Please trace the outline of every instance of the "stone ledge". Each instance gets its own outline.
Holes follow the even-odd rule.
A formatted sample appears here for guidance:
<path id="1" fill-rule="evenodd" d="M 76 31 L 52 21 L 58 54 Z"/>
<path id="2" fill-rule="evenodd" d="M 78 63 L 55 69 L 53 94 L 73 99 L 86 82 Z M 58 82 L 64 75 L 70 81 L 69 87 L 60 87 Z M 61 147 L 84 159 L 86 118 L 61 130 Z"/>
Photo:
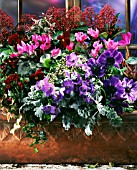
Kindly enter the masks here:
<path id="1" fill-rule="evenodd" d="M 102 121 L 102 125 L 95 127 L 94 131 L 92 136 L 87 137 L 83 131 L 83 130 L 72 127 L 69 131 L 65 131 L 62 126 L 60 122 L 55 122 L 47 126 L 45 126 L 45 130 L 48 135 L 48 141 L 43 145 L 38 145 L 39 152 L 36 154 L 34 154 L 33 149 L 28 146 L 32 141 L 25 137 L 25 136 L 20 129 L 13 137 L 10 133 L 10 129 L 13 123 L 14 122 L 7 123 L 4 118 L 0 120 L 0 146 L 1 150 L 0 155 L 0 163 L 61 163 L 91 163 L 108 164 L 108 162 L 118 163 L 123 164 L 137 164 L 137 112 L 129 114 L 123 114 L 123 120 L 124 122 L 122 126 L 118 128 L 114 128 L 110 125 L 108 121 L 104 120 Z"/>

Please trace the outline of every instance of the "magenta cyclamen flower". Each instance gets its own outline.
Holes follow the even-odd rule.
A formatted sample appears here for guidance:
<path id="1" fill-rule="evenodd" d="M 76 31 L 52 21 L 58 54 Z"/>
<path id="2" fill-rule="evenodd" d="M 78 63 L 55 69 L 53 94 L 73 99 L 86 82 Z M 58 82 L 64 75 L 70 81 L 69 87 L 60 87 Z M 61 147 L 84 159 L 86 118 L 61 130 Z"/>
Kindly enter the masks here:
<path id="1" fill-rule="evenodd" d="M 120 40 L 118 44 L 121 46 L 129 45 L 130 43 L 131 38 L 132 34 L 129 32 L 125 33 L 127 34 L 122 34 L 122 40 Z"/>
<path id="2" fill-rule="evenodd" d="M 87 34 L 86 34 L 82 32 L 77 32 L 79 33 L 75 33 L 76 40 L 81 43 L 82 43 L 88 38 Z"/>
<path id="3" fill-rule="evenodd" d="M 91 29 L 93 28 L 88 28 L 87 34 L 91 35 L 90 36 L 94 38 L 98 38 L 99 34 L 99 31 L 96 27 L 96 30 Z"/>
<path id="4" fill-rule="evenodd" d="M 32 39 L 34 42 L 35 43 L 39 42 L 37 41 L 41 41 L 41 39 L 42 39 L 40 35 L 36 34 L 32 35 Z"/>
<path id="5" fill-rule="evenodd" d="M 25 52 L 26 52 L 26 44 L 22 41 L 21 40 L 21 45 L 19 44 L 17 44 L 17 49 L 19 54 L 21 54 Z"/>

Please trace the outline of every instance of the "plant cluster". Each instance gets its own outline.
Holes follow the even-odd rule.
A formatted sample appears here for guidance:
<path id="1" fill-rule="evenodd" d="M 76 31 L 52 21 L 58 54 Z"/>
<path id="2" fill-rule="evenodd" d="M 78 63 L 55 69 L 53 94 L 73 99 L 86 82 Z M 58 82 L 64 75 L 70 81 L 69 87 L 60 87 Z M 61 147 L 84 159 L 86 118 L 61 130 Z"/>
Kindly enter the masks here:
<path id="1" fill-rule="evenodd" d="M 116 24 L 118 17 L 113 8 L 106 4 L 99 14 L 95 14 L 92 8 L 87 8 L 83 13 L 78 7 L 74 7 L 67 12 L 63 9 L 59 9 L 51 8 L 38 19 L 32 19 L 33 22 L 25 28 L 25 34 L 14 30 L 8 39 L 0 49 L 0 87 L 1 93 L 0 95 L 2 108 L 7 108 L 7 118 L 16 117 L 17 121 L 12 130 L 13 135 L 16 129 L 20 127 L 19 123 L 22 117 L 27 120 L 27 124 L 22 129 L 27 132 L 27 136 L 35 139 L 35 141 L 31 146 L 37 144 L 41 139 L 46 141 L 45 134 L 42 130 L 35 131 L 33 127 L 52 122 L 58 118 L 62 120 L 63 126 L 67 131 L 73 125 L 78 128 L 84 128 L 86 135 L 91 135 L 94 127 L 104 117 L 108 118 L 113 126 L 119 126 L 122 122 L 121 116 L 123 112 L 132 111 L 135 109 L 137 97 L 137 80 L 127 76 L 127 62 L 120 51 L 118 51 L 118 46 L 125 46 L 130 45 L 131 33 L 121 30 Z M 123 35 L 119 41 L 114 41 L 114 38 L 119 34 Z M 132 63 L 133 59 L 129 61 Z"/>

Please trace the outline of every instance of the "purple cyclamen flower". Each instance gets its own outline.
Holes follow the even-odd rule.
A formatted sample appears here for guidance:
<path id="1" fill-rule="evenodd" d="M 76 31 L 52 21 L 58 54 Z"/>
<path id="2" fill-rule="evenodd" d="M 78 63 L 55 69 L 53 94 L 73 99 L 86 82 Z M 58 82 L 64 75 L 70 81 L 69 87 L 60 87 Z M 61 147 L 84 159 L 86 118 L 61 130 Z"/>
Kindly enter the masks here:
<path id="1" fill-rule="evenodd" d="M 70 55 L 66 56 L 66 65 L 69 66 L 75 66 L 78 60 L 78 57 L 73 51 Z"/>
<path id="2" fill-rule="evenodd" d="M 55 107 L 57 106 L 46 105 L 48 106 L 44 106 L 42 110 L 47 114 L 49 114 L 56 115 L 60 113 L 60 109 L 58 108 Z"/>
<path id="3" fill-rule="evenodd" d="M 126 98 L 128 101 L 132 103 L 133 102 L 136 100 L 137 100 L 137 82 L 134 82 L 132 78 L 131 80 L 125 77 L 122 82 L 122 85 L 124 89 L 124 93 L 123 93 L 122 97 Z"/>
<path id="4" fill-rule="evenodd" d="M 69 94 L 74 90 L 74 85 L 72 81 L 73 80 L 65 80 L 63 83 L 64 88 L 65 86 L 65 91 L 68 95 Z"/>
<path id="5" fill-rule="evenodd" d="M 108 49 L 110 50 L 107 50 L 103 53 L 101 54 L 97 60 L 97 62 L 101 64 L 102 65 L 107 66 L 105 67 L 112 66 L 114 65 L 115 67 L 119 67 L 119 63 L 120 65 L 123 59 L 123 57 L 122 53 L 117 51 L 118 50 L 112 49 Z"/>

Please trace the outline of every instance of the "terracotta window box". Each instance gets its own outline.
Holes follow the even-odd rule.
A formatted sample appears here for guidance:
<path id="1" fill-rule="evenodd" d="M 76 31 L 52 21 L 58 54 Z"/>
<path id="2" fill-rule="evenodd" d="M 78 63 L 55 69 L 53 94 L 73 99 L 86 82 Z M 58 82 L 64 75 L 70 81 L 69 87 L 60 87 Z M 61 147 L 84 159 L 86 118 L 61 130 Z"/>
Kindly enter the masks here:
<path id="1" fill-rule="evenodd" d="M 0 113 L 0 163 L 97 163 L 104 164 L 110 162 L 124 164 L 133 164 L 131 163 L 137 164 L 137 111 L 123 116 L 123 122 L 124 122 L 122 126 L 118 128 L 114 128 L 110 125 L 108 121 L 102 121 L 102 125 L 98 127 L 98 126 L 93 130 L 93 136 L 87 137 L 81 129 L 72 128 L 68 131 L 64 130 L 60 122 L 55 122 L 50 125 L 45 127 L 45 129 L 48 134 L 48 141 L 43 145 L 38 145 L 39 152 L 36 154 L 34 153 L 33 148 L 30 148 L 29 145 L 31 143 L 30 139 L 26 138 L 22 131 L 20 129 L 13 137 L 11 133 L 10 135 L 10 130 L 14 122 L 7 122 L 4 116 Z"/>

